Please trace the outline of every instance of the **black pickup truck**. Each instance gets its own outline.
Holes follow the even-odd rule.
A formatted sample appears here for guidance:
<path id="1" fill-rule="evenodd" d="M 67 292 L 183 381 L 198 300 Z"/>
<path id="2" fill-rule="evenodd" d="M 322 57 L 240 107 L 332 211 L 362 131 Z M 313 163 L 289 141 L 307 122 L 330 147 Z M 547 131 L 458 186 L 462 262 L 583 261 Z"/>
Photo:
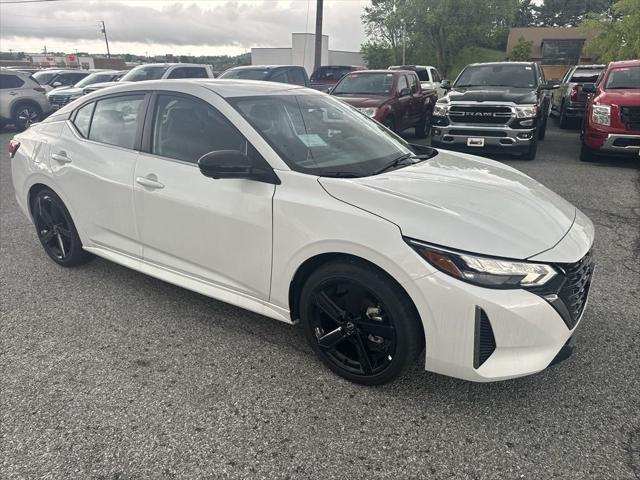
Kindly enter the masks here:
<path id="1" fill-rule="evenodd" d="M 535 62 L 497 62 L 466 65 L 452 86 L 446 79 L 441 85 L 448 93 L 437 102 L 433 114 L 431 137 L 431 146 L 449 149 L 459 149 L 484 153 L 515 153 L 530 161 L 536 157 L 538 141 L 545 137 L 550 101 L 549 91 L 556 85 L 546 83 L 542 69 Z"/>

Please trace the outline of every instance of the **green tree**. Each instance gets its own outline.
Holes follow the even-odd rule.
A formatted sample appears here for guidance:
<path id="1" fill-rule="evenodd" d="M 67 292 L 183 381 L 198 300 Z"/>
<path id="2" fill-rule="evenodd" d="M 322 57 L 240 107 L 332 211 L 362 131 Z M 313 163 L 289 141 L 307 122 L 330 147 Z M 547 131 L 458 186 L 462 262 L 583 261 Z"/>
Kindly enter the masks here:
<path id="1" fill-rule="evenodd" d="M 407 11 L 406 6 L 407 0 L 372 0 L 371 5 L 366 6 L 362 18 L 364 24 L 365 32 L 369 38 L 371 44 L 375 46 L 375 51 L 381 51 L 380 48 L 387 48 L 392 55 L 391 63 L 400 63 L 403 35 L 403 27 L 405 32 L 405 39 L 407 34 L 407 29 L 411 29 L 411 25 L 407 25 L 406 18 Z M 373 53 L 369 47 L 370 54 Z"/>
<path id="2" fill-rule="evenodd" d="M 640 58 L 640 0 L 619 0 L 612 6 L 612 14 L 605 13 L 586 20 L 582 23 L 582 28 L 595 32 L 595 36 L 587 42 L 584 49 L 598 61 L 605 62 L 616 60 L 635 59 Z"/>
<path id="3" fill-rule="evenodd" d="M 395 63 L 395 55 L 393 49 L 387 45 L 378 41 L 373 40 L 366 43 L 361 46 L 361 52 L 369 69 L 384 69 Z"/>
<path id="4" fill-rule="evenodd" d="M 531 41 L 526 41 L 524 37 L 521 36 L 516 44 L 512 49 L 510 53 L 509 58 L 514 61 L 530 61 L 533 42 Z"/>
<path id="5" fill-rule="evenodd" d="M 591 14 L 611 14 L 611 10 L 614 0 L 546 0 L 541 4 L 533 7 L 535 18 L 535 25 L 540 26 L 577 26 Z"/>

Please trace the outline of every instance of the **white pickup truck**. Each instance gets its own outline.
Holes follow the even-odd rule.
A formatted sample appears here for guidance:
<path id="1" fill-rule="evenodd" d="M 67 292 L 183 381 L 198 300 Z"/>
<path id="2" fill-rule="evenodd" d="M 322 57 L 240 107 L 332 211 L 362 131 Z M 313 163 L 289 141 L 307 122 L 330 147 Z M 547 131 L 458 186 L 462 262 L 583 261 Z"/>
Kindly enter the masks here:
<path id="1" fill-rule="evenodd" d="M 428 90 L 435 89 L 439 98 L 446 94 L 445 90 L 441 88 L 441 76 L 436 68 L 432 66 L 412 65 L 401 65 L 399 66 L 391 66 L 387 68 L 390 70 L 411 70 L 416 72 L 421 83 L 422 89 Z"/>

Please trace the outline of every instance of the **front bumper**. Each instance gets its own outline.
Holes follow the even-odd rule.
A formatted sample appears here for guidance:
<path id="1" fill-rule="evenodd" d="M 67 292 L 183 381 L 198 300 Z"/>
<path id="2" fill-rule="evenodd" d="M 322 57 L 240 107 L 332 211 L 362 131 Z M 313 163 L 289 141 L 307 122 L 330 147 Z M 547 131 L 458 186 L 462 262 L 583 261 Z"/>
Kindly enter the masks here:
<path id="1" fill-rule="evenodd" d="M 462 149 L 466 151 L 474 151 L 494 153 L 520 153 L 528 150 L 535 137 L 535 128 L 527 129 L 514 129 L 506 125 L 495 126 L 487 125 L 467 125 L 452 124 L 445 126 L 433 126 L 431 140 L 433 146 L 438 146 L 449 149 Z M 478 138 L 483 139 L 483 146 L 469 146 L 469 138 L 473 139 Z"/>
<path id="2" fill-rule="evenodd" d="M 609 134 L 604 143 L 600 149 L 601 151 L 638 156 L 640 155 L 640 135 L 626 134 Z"/>
<path id="3" fill-rule="evenodd" d="M 565 346 L 575 332 L 586 310 L 591 276 L 587 284 L 581 284 L 584 294 L 580 299 L 581 304 L 570 322 L 562 316 L 551 297 L 525 290 L 500 290 L 481 287 L 466 283 L 439 271 L 416 280 L 417 293 L 412 292 L 412 297 L 424 324 L 426 345 L 426 370 L 471 381 L 488 382 L 524 376 L 538 372 L 568 356 L 572 348 Z M 577 212 L 573 227 L 555 247 L 531 258 L 531 260 L 556 264 L 576 263 L 588 257 L 594 238 L 593 224 L 581 212 Z M 574 301 L 563 292 L 558 295 L 567 303 Z"/>

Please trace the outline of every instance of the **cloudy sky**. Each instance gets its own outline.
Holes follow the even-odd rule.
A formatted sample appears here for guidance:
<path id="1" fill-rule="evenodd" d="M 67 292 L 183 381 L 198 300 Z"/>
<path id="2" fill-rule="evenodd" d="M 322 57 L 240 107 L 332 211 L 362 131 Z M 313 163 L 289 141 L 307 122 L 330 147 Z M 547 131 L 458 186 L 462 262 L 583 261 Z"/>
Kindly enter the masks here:
<path id="1" fill-rule="evenodd" d="M 98 26 L 99 21 L 104 20 L 109 38 L 111 53 L 162 54 L 166 53 L 200 55 L 235 54 L 242 53 L 254 46 L 287 47 L 291 44 L 290 36 L 292 32 L 314 32 L 316 0 L 212 0 L 204 1 L 182 0 L 139 0 L 131 1 L 109 0 L 59 0 L 34 2 L 30 0 L 0 0 L 0 51 L 41 52 L 45 44 L 48 51 L 105 53 L 104 41 Z M 329 48 L 339 50 L 358 50 L 365 37 L 360 17 L 368 0 L 324 0 L 324 33 L 329 35 Z"/>

